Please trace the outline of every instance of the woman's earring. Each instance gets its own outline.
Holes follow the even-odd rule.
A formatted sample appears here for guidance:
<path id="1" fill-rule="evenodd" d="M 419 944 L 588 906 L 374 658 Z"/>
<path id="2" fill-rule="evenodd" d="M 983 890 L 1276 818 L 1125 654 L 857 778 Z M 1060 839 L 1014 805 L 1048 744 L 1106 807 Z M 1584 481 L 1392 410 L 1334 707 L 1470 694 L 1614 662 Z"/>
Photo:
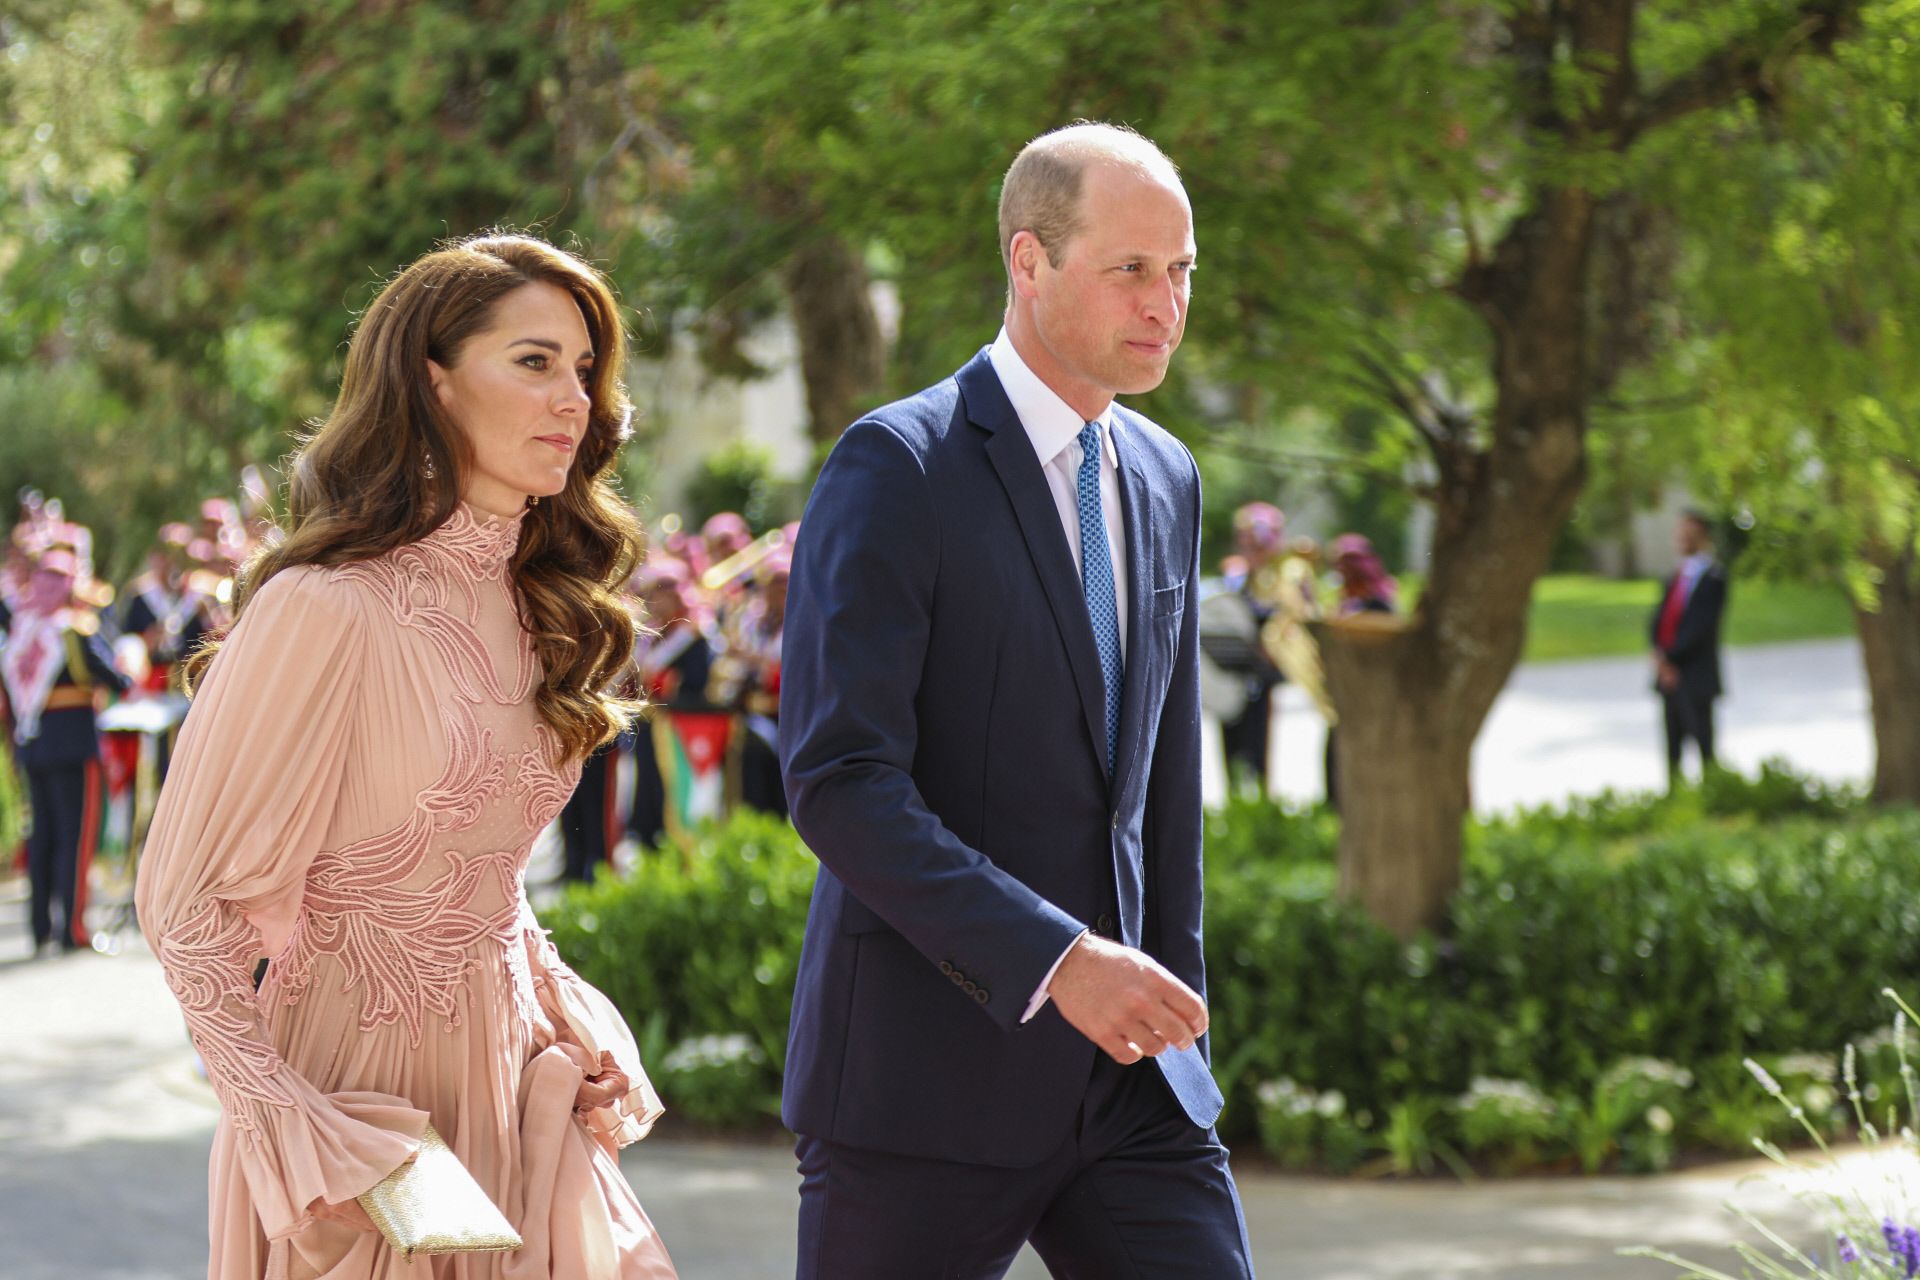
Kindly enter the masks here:
<path id="1" fill-rule="evenodd" d="M 539 495 L 529 495 L 527 503 L 527 507 L 530 509 L 537 507 L 539 503 Z"/>
<path id="2" fill-rule="evenodd" d="M 437 472 L 431 452 L 423 451 L 423 459 L 422 474 L 425 479 L 430 480 L 436 478 Z"/>

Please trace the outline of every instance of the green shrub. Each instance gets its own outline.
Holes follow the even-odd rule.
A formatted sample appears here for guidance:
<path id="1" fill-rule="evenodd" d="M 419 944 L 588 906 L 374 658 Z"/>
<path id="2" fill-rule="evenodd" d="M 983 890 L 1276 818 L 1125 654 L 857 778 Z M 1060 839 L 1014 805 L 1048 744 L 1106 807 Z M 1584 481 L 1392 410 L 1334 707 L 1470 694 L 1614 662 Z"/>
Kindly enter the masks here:
<path id="1" fill-rule="evenodd" d="M 1558 1105 L 1526 1081 L 1482 1077 L 1474 1080 L 1467 1091 L 1454 1102 L 1461 1144 L 1466 1154 L 1488 1160 L 1501 1169 L 1532 1166 L 1564 1145 L 1565 1121 Z"/>
<path id="2" fill-rule="evenodd" d="M 778 1090 L 769 1088 L 766 1069 L 767 1056 L 754 1038 L 741 1032 L 728 1035 L 703 1035 L 682 1041 L 660 1060 L 658 1087 L 677 1113 L 697 1123 L 714 1127 L 737 1125 L 749 1117 L 777 1119 L 779 1108 Z"/>
<path id="3" fill-rule="evenodd" d="M 630 876 L 573 888 L 542 916 L 560 953 L 577 972 L 611 998 L 642 1034 L 643 1048 L 705 1036 L 747 1035 L 760 1052 L 752 1070 L 758 1097 L 777 1093 L 795 973 L 816 864 L 787 822 L 744 812 L 723 825 L 702 831 L 686 851 L 669 845 L 645 854 Z M 709 1122 L 752 1122 L 765 1114 L 757 1102 L 733 1116 L 710 1115 Z M 660 1084 L 670 1107 L 681 1106 L 664 1079 Z"/>
<path id="4" fill-rule="evenodd" d="M 0 744 L 0 866 L 10 865 L 13 853 L 18 847 L 27 827 L 27 794 L 8 744 Z"/>
<path id="5" fill-rule="evenodd" d="M 1284 1164 L 1350 1169 L 1372 1158 L 1385 1168 L 1418 1171 L 1469 1159 L 1496 1168 L 1560 1162 L 1589 1168 L 1663 1169 L 1687 1145 L 1746 1150 L 1752 1135 L 1791 1136 L 1739 1065 L 1749 1055 L 1769 1064 L 1819 1125 L 1837 1128 L 1833 1064 L 1802 1056 L 1865 1036 L 1858 1067 L 1870 1108 L 1902 1087 L 1883 1035 L 1880 987 L 1920 981 L 1920 908 L 1909 889 L 1920 866 L 1920 812 L 1867 809 L 1856 796 L 1770 767 L 1751 780 L 1726 773 L 1669 797 L 1604 797 L 1470 827 L 1464 874 L 1445 933 L 1403 944 L 1335 896 L 1337 819 L 1241 797 L 1207 819 L 1207 944 L 1216 1072 L 1230 1101 L 1221 1126 L 1227 1140 L 1258 1139 Z M 720 1075 L 661 1082 L 669 1104 L 711 1124 L 764 1122 L 778 1085 L 794 974 L 815 864 L 787 824 L 745 814 L 679 848 L 650 852 L 628 880 L 574 890 L 546 915 L 563 955 L 629 1013 L 655 1056 L 694 1037 L 746 1035 L 760 1057 Z M 1550 1103 L 1551 1119 L 1474 1092 L 1474 1080 L 1511 1081 Z"/>
<path id="6" fill-rule="evenodd" d="M 1676 1116 L 1686 1112 L 1688 1091 L 1694 1086 L 1694 1073 L 1671 1062 L 1649 1057 L 1629 1057 L 1612 1064 L 1594 1083 L 1583 1105 L 1570 1103 L 1568 1110 L 1576 1155 L 1583 1170 L 1593 1173 L 1617 1156 L 1624 1167 L 1637 1172 L 1656 1172 L 1671 1165 L 1676 1145 Z"/>

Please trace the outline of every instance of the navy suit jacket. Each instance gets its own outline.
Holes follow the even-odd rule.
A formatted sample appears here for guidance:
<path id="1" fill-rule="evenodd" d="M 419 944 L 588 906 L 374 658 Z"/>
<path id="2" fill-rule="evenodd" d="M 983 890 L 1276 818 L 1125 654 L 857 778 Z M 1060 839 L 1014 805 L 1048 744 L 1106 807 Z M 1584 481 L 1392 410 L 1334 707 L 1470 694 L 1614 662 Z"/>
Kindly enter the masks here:
<path id="1" fill-rule="evenodd" d="M 983 351 L 949 380 L 867 416 L 848 429 L 821 470 L 796 547 L 783 648 L 782 763 L 795 826 L 821 862 L 800 962 L 786 1065 L 783 1118 L 794 1131 L 873 1150 L 1010 1168 L 1039 1163 L 1071 1136 L 1097 1050 L 1049 1005 L 1025 1025 L 1019 1019 L 1049 969 L 1082 930 L 1093 926 L 1151 954 L 1203 996 L 1200 753 L 1196 618 L 1200 500 L 1197 469 L 1185 447 L 1147 419 L 1116 405 L 1119 484 L 1127 545 L 1128 636 L 1117 768 L 1108 776 L 1100 666 L 1077 569 L 1034 448 Z M 1194 1124 L 1211 1127 L 1222 1105 L 1202 1043 L 1155 1059 Z"/>
<path id="2" fill-rule="evenodd" d="M 1672 648 L 1661 651 L 1680 673 L 1677 693 L 1684 697 L 1714 699 L 1724 692 L 1720 662 L 1721 626 L 1728 594 L 1727 571 L 1716 561 L 1701 574 L 1683 606 Z M 1655 647 L 1659 648 L 1659 627 L 1665 601 L 1672 591 L 1675 574 L 1667 579 L 1650 620 L 1648 633 Z"/>

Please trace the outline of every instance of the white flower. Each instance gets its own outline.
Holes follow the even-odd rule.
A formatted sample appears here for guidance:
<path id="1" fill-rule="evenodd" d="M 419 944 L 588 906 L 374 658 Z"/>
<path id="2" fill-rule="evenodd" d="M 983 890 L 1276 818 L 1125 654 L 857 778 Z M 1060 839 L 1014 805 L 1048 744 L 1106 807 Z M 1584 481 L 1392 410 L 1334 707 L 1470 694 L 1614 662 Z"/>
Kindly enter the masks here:
<path id="1" fill-rule="evenodd" d="M 1508 1114 L 1527 1114 L 1550 1117 L 1556 1110 L 1555 1104 L 1537 1089 L 1523 1081 L 1482 1077 L 1473 1080 L 1467 1092 L 1460 1097 L 1457 1106 L 1463 1111 L 1488 1106 Z"/>
<path id="2" fill-rule="evenodd" d="M 1692 1073 L 1679 1065 L 1665 1060 L 1645 1056 L 1623 1058 L 1612 1065 L 1601 1077 L 1599 1083 L 1603 1091 L 1611 1092 L 1630 1082 L 1669 1086 L 1683 1090 L 1690 1088 L 1694 1082 Z"/>
<path id="3" fill-rule="evenodd" d="M 1311 1114 L 1315 1110 L 1319 1096 L 1312 1089 L 1302 1086 L 1287 1077 L 1266 1081 L 1256 1088 L 1256 1097 L 1263 1109 L 1282 1112 L 1286 1115 L 1296 1117 Z"/>
<path id="4" fill-rule="evenodd" d="M 1781 1078 L 1806 1078 L 1821 1082 L 1833 1080 L 1836 1073 L 1836 1064 L 1833 1056 L 1813 1053 L 1797 1053 L 1783 1056 L 1774 1064 L 1774 1073 Z"/>
<path id="5" fill-rule="evenodd" d="M 726 1035 L 712 1035 L 690 1038 L 675 1046 L 665 1057 L 662 1068 L 664 1074 L 674 1074 L 730 1066 L 742 1063 L 757 1065 L 765 1059 L 756 1041 L 744 1033 L 735 1033 Z"/>

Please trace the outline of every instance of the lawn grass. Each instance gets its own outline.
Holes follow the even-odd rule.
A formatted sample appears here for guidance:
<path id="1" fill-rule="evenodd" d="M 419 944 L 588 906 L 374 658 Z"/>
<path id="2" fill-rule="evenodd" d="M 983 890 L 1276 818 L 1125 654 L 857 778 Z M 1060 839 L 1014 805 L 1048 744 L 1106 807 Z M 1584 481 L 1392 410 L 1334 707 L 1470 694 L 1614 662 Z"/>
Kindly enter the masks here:
<path id="1" fill-rule="evenodd" d="M 1661 583 L 1650 580 L 1617 580 L 1584 575 L 1556 575 L 1541 579 L 1535 586 L 1525 661 L 1545 661 L 1644 654 L 1647 650 L 1649 619 L 1660 597 Z M 1848 603 L 1838 586 L 1737 579 L 1731 584 L 1722 642 L 1734 646 L 1849 636 L 1855 631 Z"/>

